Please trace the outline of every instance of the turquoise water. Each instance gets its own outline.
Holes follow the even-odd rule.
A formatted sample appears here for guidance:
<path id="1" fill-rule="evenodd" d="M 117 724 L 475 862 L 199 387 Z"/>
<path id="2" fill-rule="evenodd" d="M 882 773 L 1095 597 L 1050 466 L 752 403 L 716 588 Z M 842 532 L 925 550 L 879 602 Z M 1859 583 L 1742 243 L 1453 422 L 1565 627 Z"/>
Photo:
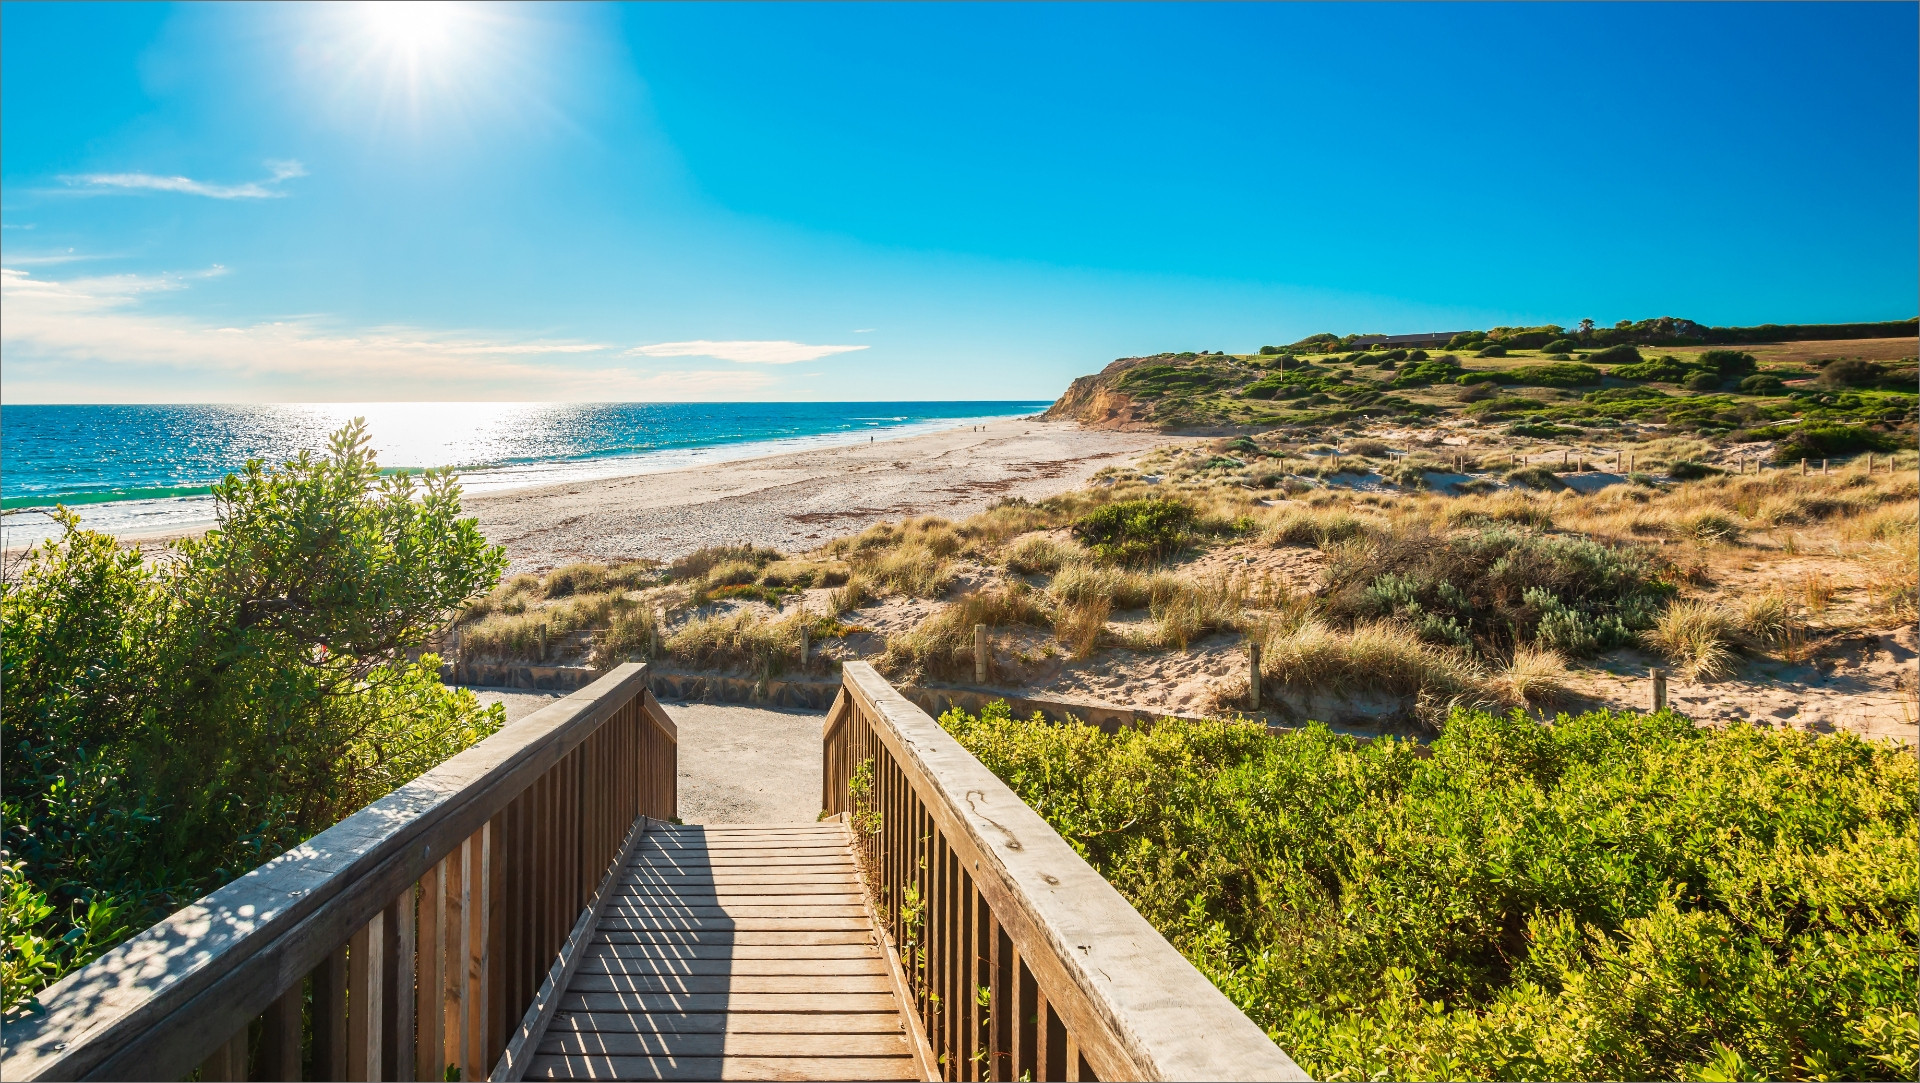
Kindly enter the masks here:
<path id="1" fill-rule="evenodd" d="M 9 511 L 62 504 L 81 509 L 88 525 L 113 532 L 160 530 L 210 516 L 209 486 L 254 457 L 278 463 L 304 450 L 323 451 L 329 434 L 356 416 L 365 417 L 383 468 L 454 467 L 469 493 L 603 477 L 902 435 L 1039 412 L 1047 402 L 974 401 L 970 402 L 660 404 L 418 403 L 225 405 L 8 405 L 0 408 L 0 500 Z M 44 533 L 42 514 L 7 514 L 7 545 L 31 542 Z"/>

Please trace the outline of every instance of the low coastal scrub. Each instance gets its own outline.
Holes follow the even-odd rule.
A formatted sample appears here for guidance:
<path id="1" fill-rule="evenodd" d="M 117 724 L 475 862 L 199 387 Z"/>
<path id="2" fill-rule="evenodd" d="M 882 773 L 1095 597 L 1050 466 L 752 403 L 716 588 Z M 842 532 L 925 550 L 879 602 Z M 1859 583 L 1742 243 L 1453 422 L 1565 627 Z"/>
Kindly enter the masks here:
<path id="1" fill-rule="evenodd" d="M 325 828 L 499 728 L 504 715 L 438 680 L 438 658 L 421 650 L 448 613 L 497 581 L 506 560 L 460 512 L 459 489 L 451 474 L 381 475 L 358 422 L 333 436 L 329 452 L 270 468 L 257 461 L 213 488 L 218 525 L 202 537 L 175 542 L 155 561 L 63 516 L 61 536 L 36 548 L 0 585 L 0 643 L 4 649 L 4 856 L 0 906 L 5 944 L 1 1007 L 10 1018 L 41 988 L 138 930 Z"/>
<path id="2" fill-rule="evenodd" d="M 976 716 L 949 712 L 940 723 L 1049 822 L 1151 922 L 1310 1073 L 1320 1079 L 1910 1079 L 1920 1072 L 1920 1026 L 1912 1001 L 1920 949 L 1916 928 L 1916 763 L 1910 752 L 1853 738 L 1740 727 L 1706 731 L 1675 715 L 1585 714 L 1544 725 L 1517 715 L 1456 711 L 1425 759 L 1410 741 L 1359 742 L 1316 727 L 1278 737 L 1251 723 L 1169 721 L 1107 735 L 1092 727 L 1021 721 L 997 705 Z"/>

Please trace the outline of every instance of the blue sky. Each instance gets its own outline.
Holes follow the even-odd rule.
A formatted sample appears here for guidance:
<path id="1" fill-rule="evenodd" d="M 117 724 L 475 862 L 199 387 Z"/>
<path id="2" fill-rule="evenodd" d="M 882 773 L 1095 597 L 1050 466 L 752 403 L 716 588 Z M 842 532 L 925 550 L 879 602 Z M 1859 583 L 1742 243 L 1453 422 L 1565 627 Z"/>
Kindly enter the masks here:
<path id="1" fill-rule="evenodd" d="M 1323 330 L 1392 332 L 1673 315 L 1720 324 L 1891 319 L 1915 315 L 1920 201 L 1915 5 L 901 5 L 5 5 L 0 12 L 0 266 L 0 394 L 7 402 L 1048 398 L 1116 356 L 1182 349 L 1248 350 Z"/>

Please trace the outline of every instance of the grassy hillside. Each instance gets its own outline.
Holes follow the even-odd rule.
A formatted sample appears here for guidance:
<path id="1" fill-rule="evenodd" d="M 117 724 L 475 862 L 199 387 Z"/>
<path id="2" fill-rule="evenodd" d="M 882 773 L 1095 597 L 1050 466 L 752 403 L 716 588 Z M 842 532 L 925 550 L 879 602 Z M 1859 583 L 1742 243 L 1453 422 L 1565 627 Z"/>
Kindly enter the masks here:
<path id="1" fill-rule="evenodd" d="M 1597 346 L 1563 333 L 1557 328 L 1501 329 L 1457 335 L 1450 349 L 1346 349 L 1331 335 L 1316 336 L 1290 347 L 1265 347 L 1260 354 L 1178 353 L 1119 359 L 1098 374 L 1077 379 L 1049 413 L 1095 425 L 1160 428 L 1171 431 L 1251 432 L 1283 426 L 1326 426 L 1388 418 L 1416 421 L 1461 418 L 1531 436 L 1570 436 L 1586 430 L 1657 425 L 1668 431 L 1737 438 L 1745 432 L 1799 420 L 1812 432 L 1795 457 L 1884 449 L 1901 430 L 1900 445 L 1909 447 L 1916 410 L 1916 341 L 1913 337 L 1800 341 L 1732 346 Z M 1821 431 L 1846 426 L 1847 434 Z"/>

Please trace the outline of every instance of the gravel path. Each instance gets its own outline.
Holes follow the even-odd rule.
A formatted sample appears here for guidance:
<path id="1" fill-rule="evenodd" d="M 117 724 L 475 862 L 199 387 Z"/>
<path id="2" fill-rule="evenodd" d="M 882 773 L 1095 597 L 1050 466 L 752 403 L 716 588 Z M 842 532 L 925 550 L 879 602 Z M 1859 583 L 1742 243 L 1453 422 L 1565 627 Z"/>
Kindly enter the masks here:
<path id="1" fill-rule="evenodd" d="M 814 823 L 818 817 L 821 763 L 820 729 L 825 714 L 721 704 L 662 702 L 679 731 L 679 814 L 685 823 Z M 509 721 L 514 721 L 562 697 L 560 693 L 475 688 L 481 702 L 505 704 Z"/>

